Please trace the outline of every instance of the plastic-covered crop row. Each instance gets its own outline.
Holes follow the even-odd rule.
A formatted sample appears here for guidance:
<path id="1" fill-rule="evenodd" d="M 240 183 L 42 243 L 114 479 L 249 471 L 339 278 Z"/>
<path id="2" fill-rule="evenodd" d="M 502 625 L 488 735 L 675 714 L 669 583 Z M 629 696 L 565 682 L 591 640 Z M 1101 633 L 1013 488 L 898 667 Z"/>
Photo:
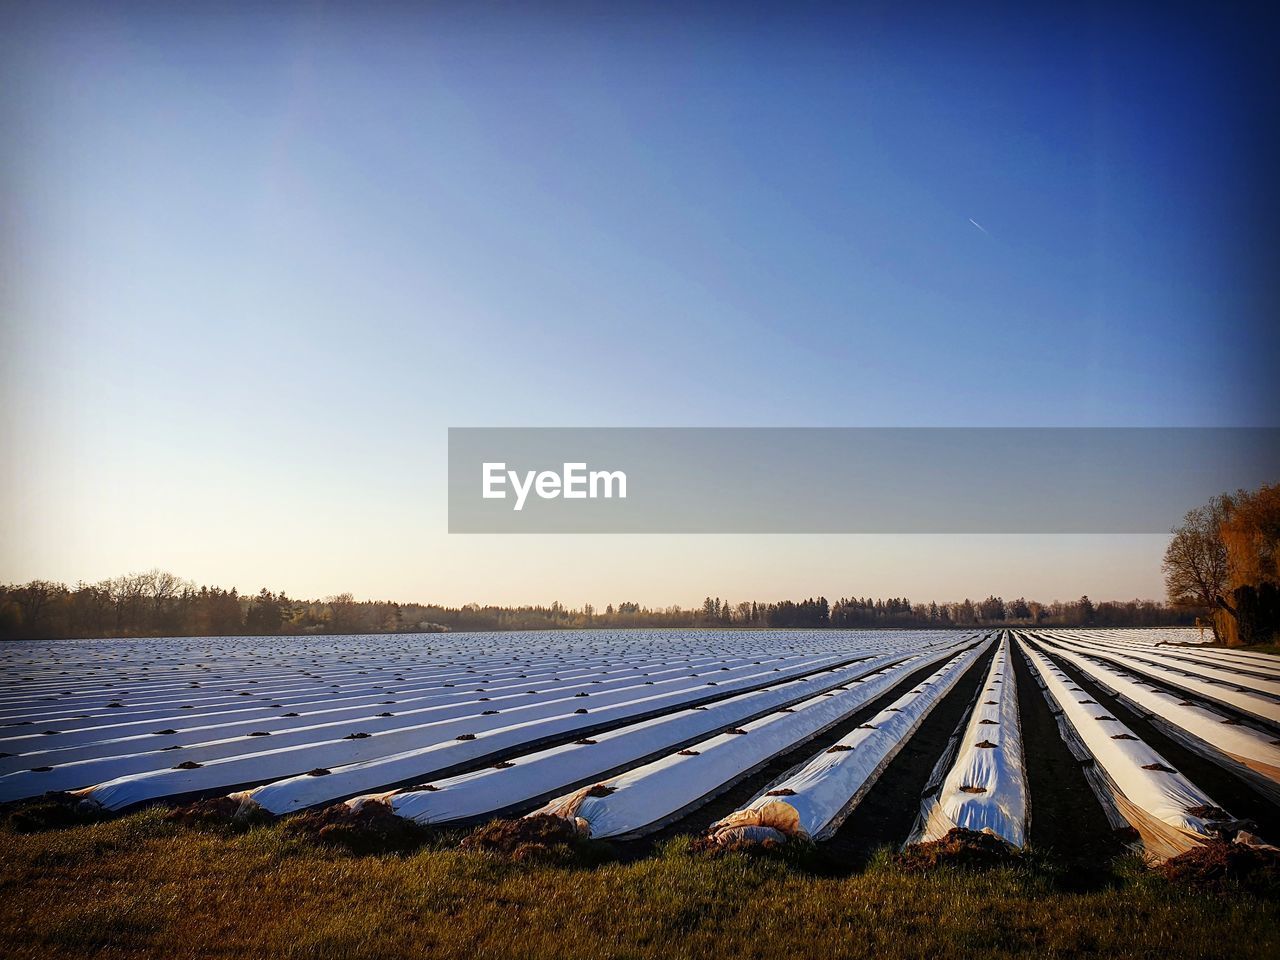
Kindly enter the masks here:
<path id="1" fill-rule="evenodd" d="M 1051 705 L 1057 707 L 1060 732 L 1084 767 L 1085 774 L 1114 828 L 1133 828 L 1148 859 L 1159 862 L 1214 839 L 1235 820 L 1198 787 L 1117 719 L 1112 717 L 1040 651 L 1024 644 L 1022 648 Z"/>
<path id="2" fill-rule="evenodd" d="M 796 704 L 789 712 L 774 713 L 643 766 L 560 797 L 533 813 L 560 816 L 575 822 L 580 831 L 593 837 L 631 837 L 650 832 L 676 819 L 715 796 L 772 759 L 838 723 L 915 672 L 951 655 L 954 647 L 921 655 L 847 685 L 847 690 L 830 692 Z"/>
<path id="3" fill-rule="evenodd" d="M 757 796 L 748 805 L 712 825 L 711 835 L 721 841 L 743 836 L 759 839 L 759 828 L 776 832 L 774 838 L 795 837 L 823 840 L 831 837 L 936 705 L 991 645 L 988 639 L 979 644 L 953 657 L 939 670 L 847 736 Z"/>
<path id="4" fill-rule="evenodd" d="M 1265 693 L 1245 688 L 1235 683 L 1202 676 L 1184 667 L 1166 666 L 1104 648 L 1100 649 L 1052 634 L 1045 634 L 1065 648 L 1075 652 L 1093 655 L 1169 686 L 1220 704 L 1275 726 L 1280 726 L 1280 700 Z"/>
<path id="5" fill-rule="evenodd" d="M 1280 679 L 1262 676 L 1243 668 L 1205 661 L 1200 658 L 1190 659 L 1176 652 L 1158 648 L 1140 649 L 1113 643 L 1085 642 L 1072 639 L 1068 635 L 1050 634 L 1063 641 L 1089 647 L 1100 652 L 1118 653 L 1144 663 L 1189 674 L 1196 677 L 1267 694 L 1274 699 L 1280 698 Z"/>
<path id="6" fill-rule="evenodd" d="M 611 673 L 646 664 L 689 665 L 811 655 L 895 652 L 914 644 L 905 633 L 800 635 L 762 631 L 708 637 L 709 649 L 688 650 L 686 637 L 673 631 L 646 631 L 626 641 L 613 634 L 570 632 L 552 635 L 554 642 L 523 638 L 517 651 L 496 635 L 470 634 L 438 639 L 442 635 L 365 638 L 361 637 L 275 638 L 267 641 L 232 638 L 56 642 L 37 645 L 14 641 L 0 648 L 0 725 L 26 724 L 66 731 L 100 727 L 95 737 L 121 736 L 110 729 L 128 721 L 186 720 L 227 709 L 244 718 L 276 701 L 306 713 L 305 702 L 335 706 L 350 696 L 367 697 L 389 687 L 412 689 L 516 679 Z M 930 645 L 944 639 L 932 632 L 913 639 Z"/>
<path id="7" fill-rule="evenodd" d="M 1136 646 L 1152 647 L 1172 644 L 1196 646 L 1212 641 L 1211 633 L 1201 636 L 1200 631 L 1193 627 L 1167 627 L 1163 628 L 1093 628 L 1070 631 L 1079 634 L 1127 643 Z"/>
<path id="8" fill-rule="evenodd" d="M 397 683 L 428 684 L 458 683 L 513 677 L 523 672 L 548 676 L 561 669 L 585 673 L 626 667 L 643 662 L 673 662 L 656 653 L 648 657 L 629 658 L 575 657 L 571 663 L 548 661 L 543 658 L 509 658 L 503 663 L 424 664 L 388 656 L 370 657 L 358 664 L 331 664 L 323 669 L 301 664 L 289 675 L 282 675 L 273 667 L 256 668 L 252 665 L 219 665 L 217 672 L 207 665 L 159 680 L 150 675 L 112 674 L 103 677 L 87 664 L 69 664 L 61 683 L 37 695 L 31 692 L 19 699 L 12 693 L 3 703 L 4 723 L 20 722 L 24 719 L 68 719 L 68 713 L 113 725 L 134 714 L 146 720 L 157 710 L 171 710 L 180 704 L 193 709 L 244 708 L 266 697 L 280 697 L 292 702 L 338 698 L 379 688 L 393 678 Z M 700 660 L 724 659 L 708 656 Z"/>
<path id="9" fill-rule="evenodd" d="M 1197 632 L 1193 628 L 1145 629 L 1070 629 L 1058 628 L 1053 632 L 1079 640 L 1121 646 L 1136 650 L 1152 651 L 1213 660 L 1224 665 L 1250 664 L 1274 669 L 1280 667 L 1280 661 L 1276 656 L 1245 649 L 1215 646 L 1210 633 L 1197 640 Z"/>
<path id="10" fill-rule="evenodd" d="M 410 726 L 475 714 L 488 718 L 588 683 L 592 695 L 635 684 L 640 676 L 650 693 L 667 678 L 728 668 L 725 674 L 703 679 L 719 684 L 741 665 L 785 664 L 827 655 L 835 662 L 952 642 L 954 632 L 706 632 L 690 647 L 688 634 L 678 631 L 640 631 L 624 635 L 568 631 L 523 637 L 513 650 L 510 637 L 488 634 L 306 638 L 192 638 L 4 644 L 0 652 L 0 704 L 10 711 L 12 723 L 0 726 L 0 776 L 15 775 L 4 788 L 10 797 L 80 786 L 180 765 L 189 767 L 339 740 L 339 751 L 356 746 L 361 760 L 375 748 L 399 752 L 384 736 Z"/>
<path id="11" fill-rule="evenodd" d="M 1028 819 L 1027 791 L 1015 675 L 1013 671 L 1011 641 L 1005 633 L 972 710 L 951 745 L 938 764 L 922 798 L 921 811 L 908 843 L 939 841 L 955 828 L 994 834 L 1018 849 L 1025 845 Z"/>
<path id="12" fill-rule="evenodd" d="M 1221 648 L 1205 648 L 1200 646 L 1164 645 L 1131 637 L 1115 631 L 1056 631 L 1057 635 L 1095 645 L 1110 646 L 1123 651 L 1138 653 L 1154 653 L 1170 660 L 1220 667 L 1246 675 L 1275 680 L 1280 679 L 1280 657 L 1237 649 Z"/>
<path id="13" fill-rule="evenodd" d="M 820 632 L 767 630 L 744 632 L 706 630 L 693 637 L 681 630 L 628 631 L 626 636 L 604 631 L 558 631 L 522 636 L 517 649 L 512 647 L 510 633 L 491 633 L 297 636 L 289 637 L 213 637 L 48 641 L 12 641 L 0 647 L 0 703 L 69 688 L 95 691 L 103 686 L 165 683 L 175 678 L 232 680 L 251 674 L 262 677 L 324 675 L 359 672 L 374 664 L 393 664 L 397 669 L 466 670 L 482 671 L 518 663 L 551 665 L 596 660 L 623 663 L 656 655 L 676 662 L 691 656 L 747 656 L 842 652 L 851 648 L 885 652 L 914 638 L 923 643 L 945 642 L 948 631 L 862 631 Z"/>
<path id="14" fill-rule="evenodd" d="M 1245 684 L 1255 689 L 1276 691 L 1275 683 L 1280 682 L 1280 665 L 1274 666 L 1236 658 L 1225 659 L 1206 655 L 1226 651 L 1208 651 L 1204 653 L 1193 653 L 1180 650 L 1175 651 L 1168 648 L 1158 648 L 1153 650 L 1149 649 L 1134 652 L 1158 656 L 1162 662 L 1180 666 L 1195 670 L 1201 667 L 1208 667 L 1226 671 L 1231 678 L 1240 678 L 1252 681 L 1267 681 L 1262 684 L 1252 682 Z M 1117 649 L 1130 649 L 1117 645 Z"/>
<path id="15" fill-rule="evenodd" d="M 188 691 L 188 695 L 162 709 L 137 709 L 125 703 L 96 715 L 48 720 L 10 731 L 10 742 L 20 748 L 31 745 L 43 750 L 99 744 L 110 746 L 125 737 L 147 737 L 157 729 L 176 728 L 173 743 L 198 742 L 210 739 L 210 730 L 223 726 L 232 734 L 237 723 L 252 729 L 273 729 L 260 725 L 298 716 L 302 723 L 357 716 L 392 697 L 401 708 L 474 700 L 477 693 L 500 695 L 560 689 L 578 683 L 597 681 L 615 686 L 649 671 L 687 672 L 752 663 L 747 659 L 700 658 L 673 663 L 654 658 L 620 668 L 603 663 L 562 665 L 555 671 L 510 670 L 504 673 L 481 675 L 451 673 L 415 681 L 402 672 L 380 682 L 353 684 L 343 688 L 335 683 L 295 698 L 257 691 L 251 678 L 241 684 L 243 689 L 228 702 L 210 702 L 208 690 Z M 64 758 L 73 760 L 110 754 L 100 752 Z M 296 724 L 276 723 L 276 728 Z"/>
<path id="16" fill-rule="evenodd" d="M 775 682 L 787 676 L 796 676 L 842 664 L 846 659 L 824 656 L 791 663 L 785 668 L 752 667 L 755 673 L 708 681 L 704 674 L 658 686 L 638 685 L 597 695 L 587 692 L 488 715 L 483 713 L 374 735 L 262 751 L 258 753 L 119 777 L 81 792 L 108 809 L 122 809 L 145 801 L 263 783 L 296 775 L 331 777 L 324 789 L 339 789 L 338 796 L 349 796 L 427 776 L 495 754 L 573 732 L 655 714 Z"/>
<path id="17" fill-rule="evenodd" d="M 1152 685 L 1137 675 L 1120 669 L 1098 659 L 1069 651 L 1064 648 L 1052 647 L 1050 652 L 1072 665 L 1145 716 L 1182 744 L 1240 776 L 1275 803 L 1280 804 L 1280 747 L 1273 735 L 1228 717 L 1208 706 L 1185 700 L 1179 695 Z"/>
<path id="18" fill-rule="evenodd" d="M 423 823 L 439 823 L 496 814 L 516 805 L 534 803 L 546 797 L 703 737 L 721 728 L 735 726 L 751 718 L 852 681 L 904 659 L 906 654 L 877 656 L 851 665 L 780 682 L 701 707 L 689 708 L 518 757 L 481 770 L 433 782 L 426 787 L 360 797 L 350 802 L 356 806 L 370 800 L 387 803 L 397 815 Z M 274 814 L 281 814 L 336 798 L 327 795 L 327 779 L 303 777 L 278 781 L 249 792 L 243 797 Z"/>
<path id="19" fill-rule="evenodd" d="M 564 664 L 525 661 L 491 665 L 483 674 L 474 666 L 404 664 L 393 658 L 371 658 L 366 663 L 325 670 L 301 669 L 285 676 L 275 670 L 246 667 L 228 676 L 228 670 L 213 675 L 210 669 L 190 671 L 161 680 L 149 678 L 118 678 L 93 684 L 72 680 L 24 697 L 5 700 L 0 722 L 9 723 L 28 717 L 51 719 L 73 712 L 86 712 L 109 721 L 120 719 L 105 707 L 110 702 L 123 702 L 125 710 L 131 714 L 157 709 L 172 709 L 175 702 L 189 703 L 196 707 L 243 706 L 240 700 L 246 694 L 252 697 L 279 696 L 298 702 L 309 696 L 339 695 L 374 688 L 392 677 L 398 682 L 426 683 L 463 682 L 469 679 L 493 680 L 504 673 L 511 675 L 526 671 L 549 675 Z M 613 665 L 609 660 L 595 658 L 576 662 L 571 666 L 587 673 Z"/>
<path id="20" fill-rule="evenodd" d="M 84 785 L 156 767 L 157 752 L 182 748 L 182 759 L 199 762 L 304 744 L 340 740 L 354 732 L 384 734 L 409 728 L 437 730 L 432 724 L 479 715 L 489 716 L 563 701 L 587 691 L 599 698 L 651 685 L 656 690 L 688 685 L 693 678 L 716 682 L 759 673 L 766 667 L 786 667 L 787 660 L 768 660 L 719 666 L 717 661 L 693 667 L 645 664 L 642 670 L 632 669 L 555 678 L 557 683 L 520 679 L 511 684 L 465 685 L 465 690 L 446 690 L 422 697 L 404 696 L 402 687 L 376 695 L 381 698 L 358 706 L 316 710 L 309 713 L 274 710 L 271 716 L 232 722 L 159 728 L 157 723 L 146 724 L 146 733 L 61 747 L 45 746 L 57 737 L 30 736 L 11 740 L 9 749 L 26 751 L 0 760 L 0 773 L 51 765 L 62 771 L 59 779 L 77 781 L 59 784 L 58 789 Z"/>
<path id="21" fill-rule="evenodd" d="M 693 660 L 843 653 L 854 647 L 869 653 L 903 645 L 903 636 L 865 634 L 819 637 L 767 631 L 702 636 L 700 648 L 690 650 L 687 636 L 676 631 L 645 631 L 626 641 L 614 634 L 567 631 L 523 639 L 514 652 L 509 639 L 497 634 L 416 635 L 369 637 L 187 638 L 88 641 L 12 642 L 0 648 L 0 724 L 91 713 L 113 724 L 131 710 L 188 706 L 201 710 L 201 700 L 233 704 L 299 689 L 335 697 L 361 685 L 371 686 L 388 677 L 406 680 L 461 680 L 490 671 L 513 673 L 574 669 L 573 665 L 625 666 L 646 660 L 674 664 Z"/>
<path id="22" fill-rule="evenodd" d="M 1054 632 L 1080 640 L 1111 643 L 1137 649 L 1155 650 L 1213 660 L 1223 665 L 1260 667 L 1274 674 L 1280 673 L 1280 658 L 1274 655 L 1245 649 L 1214 646 L 1212 634 L 1207 631 L 1202 637 L 1197 629 L 1188 627 L 1184 628 L 1085 629 L 1059 630 Z"/>

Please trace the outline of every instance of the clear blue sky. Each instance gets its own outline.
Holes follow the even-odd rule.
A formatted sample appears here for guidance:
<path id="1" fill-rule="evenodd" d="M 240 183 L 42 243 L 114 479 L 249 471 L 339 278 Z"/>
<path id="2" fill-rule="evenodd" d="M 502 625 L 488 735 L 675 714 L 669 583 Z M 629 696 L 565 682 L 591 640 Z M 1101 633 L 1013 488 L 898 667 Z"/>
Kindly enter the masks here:
<path id="1" fill-rule="evenodd" d="M 1275 424 L 1276 301 L 1271 277 L 1277 217 L 1276 77 L 1265 24 L 1238 11 L 1189 15 L 1074 3 L 1061 13 L 1002 15 L 997 6 L 941 15 L 919 5 L 877 5 L 878 14 L 812 7 L 790 16 L 732 6 L 643 12 L 622 5 L 440 6 L 419 14 L 391 4 L 343 14 L 318 5 L 178 14 L 162 5 L 4 5 L 0 25 L 3 190 L 0 580 L 95 578 L 158 564 L 204 582 L 446 601 L 695 602 L 706 592 L 737 598 L 817 592 L 952 597 L 986 591 L 1056 597 L 1158 595 L 1161 538 L 464 538 L 445 534 L 445 428 L 466 425 L 1264 425 Z"/>

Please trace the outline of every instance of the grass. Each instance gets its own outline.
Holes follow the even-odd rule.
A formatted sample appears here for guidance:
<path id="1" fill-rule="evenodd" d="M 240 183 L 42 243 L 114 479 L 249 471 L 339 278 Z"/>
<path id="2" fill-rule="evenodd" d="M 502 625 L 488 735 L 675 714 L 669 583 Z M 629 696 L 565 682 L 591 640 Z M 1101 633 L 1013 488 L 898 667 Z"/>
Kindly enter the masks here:
<path id="1" fill-rule="evenodd" d="M 514 862 L 456 849 L 456 837 L 438 840 L 409 854 L 358 856 L 299 837 L 272 824 L 236 834 L 177 826 L 153 810 L 102 823 L 29 834 L 0 831 L 0 941 L 9 957 L 362 958 L 383 957 L 676 958 L 693 956 L 774 957 L 1042 956 L 1053 957 L 1267 957 L 1280 955 L 1280 905 L 1242 892 L 1213 897 L 1173 887 L 1132 863 L 1119 863 L 1107 889 L 1074 892 L 1060 885 L 1052 865 L 1032 857 L 1027 865 L 970 873 L 947 870 L 914 876 L 895 870 L 886 854 L 861 873 L 843 877 L 807 867 L 803 860 L 728 855 L 712 859 L 692 853 L 688 839 L 673 840 L 652 857 L 592 865 Z"/>

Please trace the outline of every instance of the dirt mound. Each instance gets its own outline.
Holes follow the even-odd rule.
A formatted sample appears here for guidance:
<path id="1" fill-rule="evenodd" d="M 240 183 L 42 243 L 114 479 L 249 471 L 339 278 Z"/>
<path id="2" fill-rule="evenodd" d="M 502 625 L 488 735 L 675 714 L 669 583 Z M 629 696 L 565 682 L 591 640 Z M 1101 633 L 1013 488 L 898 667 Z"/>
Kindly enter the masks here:
<path id="1" fill-rule="evenodd" d="M 172 808 L 165 816 L 165 820 L 194 828 L 224 827 L 246 828 L 250 826 L 271 822 L 275 817 L 255 804 L 243 804 L 237 799 L 227 796 L 199 800 Z"/>
<path id="2" fill-rule="evenodd" d="M 1000 838 L 991 834 L 954 827 L 940 840 L 911 845 L 896 855 L 892 862 L 898 868 L 908 872 L 923 872 L 943 866 L 954 866 L 968 868 L 984 868 L 1015 863 L 1020 855 L 1016 850 Z"/>
<path id="3" fill-rule="evenodd" d="M 5 828 L 18 833 L 31 833 L 97 823 L 109 818 L 111 814 L 92 801 L 61 791 L 47 793 L 38 798 L 11 803 L 4 806 L 0 815 Z"/>
<path id="4" fill-rule="evenodd" d="M 779 855 L 785 850 L 789 842 L 787 835 L 769 826 L 748 825 L 722 829 L 693 840 L 690 847 L 693 852 L 715 857 L 731 853 L 742 853 L 754 855 Z"/>
<path id="5" fill-rule="evenodd" d="M 786 849 L 787 843 L 773 839 L 759 840 L 735 839 L 722 842 L 710 837 L 701 837 L 693 840 L 690 845 L 691 852 L 714 858 L 734 853 L 739 853 L 755 856 L 780 856 Z"/>
<path id="6" fill-rule="evenodd" d="M 564 817 L 545 814 L 536 814 L 525 818 L 494 820 L 478 828 L 460 843 L 463 849 L 495 853 L 517 861 L 538 860 L 565 860 L 573 858 L 587 838 L 582 830 L 571 820 Z"/>
<path id="7" fill-rule="evenodd" d="M 1182 884 L 1202 892 L 1222 892 L 1237 886 L 1258 894 L 1273 898 L 1280 897 L 1280 851 L 1224 841 L 1215 841 L 1168 860 L 1158 868 L 1159 872 L 1172 883 Z"/>
<path id="8" fill-rule="evenodd" d="M 369 801 L 356 808 L 342 803 L 292 816 L 284 821 L 284 831 L 288 835 L 342 847 L 355 854 L 373 854 L 411 851 L 421 846 L 432 835 L 429 829 L 408 819 L 397 816 L 388 804 Z"/>

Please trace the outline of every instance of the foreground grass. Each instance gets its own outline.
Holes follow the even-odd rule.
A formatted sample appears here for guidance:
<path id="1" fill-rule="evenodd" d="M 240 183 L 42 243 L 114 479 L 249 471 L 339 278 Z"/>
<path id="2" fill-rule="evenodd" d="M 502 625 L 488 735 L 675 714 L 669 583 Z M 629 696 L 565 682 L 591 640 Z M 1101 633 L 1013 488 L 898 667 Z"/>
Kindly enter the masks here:
<path id="1" fill-rule="evenodd" d="M 7 957 L 226 957 L 349 958 L 417 956 L 562 958 L 728 956 L 801 958 L 946 956 L 1269 957 L 1280 955 L 1280 905 L 1242 895 L 1212 896 L 1175 889 L 1128 864 L 1109 889 L 1074 893 L 1055 887 L 1054 873 L 1042 866 L 973 873 L 902 874 L 883 861 L 852 877 L 826 876 L 775 860 L 733 855 L 711 860 L 690 853 L 686 842 L 674 842 L 653 858 L 583 867 L 513 863 L 440 845 L 408 855 L 356 856 L 288 836 L 274 825 L 235 836 L 174 826 L 149 812 L 91 826 L 24 835 L 0 831 L 0 941 Z"/>

